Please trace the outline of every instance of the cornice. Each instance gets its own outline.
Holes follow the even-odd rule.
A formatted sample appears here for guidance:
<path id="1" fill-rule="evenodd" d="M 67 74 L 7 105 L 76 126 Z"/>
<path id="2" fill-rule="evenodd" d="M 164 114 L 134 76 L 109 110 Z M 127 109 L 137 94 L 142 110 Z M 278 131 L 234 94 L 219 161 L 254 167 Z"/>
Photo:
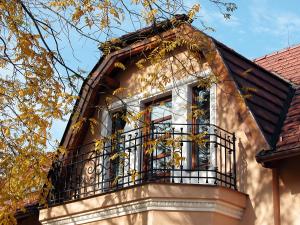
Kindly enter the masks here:
<path id="1" fill-rule="evenodd" d="M 42 225 L 61 225 L 82 224 L 90 222 L 94 222 L 137 213 L 145 212 L 150 211 L 171 211 L 194 212 L 207 212 L 223 214 L 223 215 L 237 219 L 241 219 L 243 214 L 244 209 L 228 203 L 222 201 L 202 199 L 198 200 L 165 199 L 148 199 L 146 200 L 142 200 L 129 203 L 121 204 L 88 212 L 72 215 L 68 215 L 59 218 L 41 221 Z"/>

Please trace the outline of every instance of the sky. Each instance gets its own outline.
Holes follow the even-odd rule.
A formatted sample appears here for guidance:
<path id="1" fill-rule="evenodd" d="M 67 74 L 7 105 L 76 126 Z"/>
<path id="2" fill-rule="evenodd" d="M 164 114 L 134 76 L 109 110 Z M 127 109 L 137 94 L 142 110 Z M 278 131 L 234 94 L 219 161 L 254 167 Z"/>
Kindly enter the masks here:
<path id="1" fill-rule="evenodd" d="M 204 21 L 211 25 L 216 31 L 209 34 L 241 54 L 248 58 L 253 59 L 270 53 L 296 44 L 300 44 L 300 0 L 241 0 L 239 1 L 234 1 L 238 7 L 230 20 L 223 19 L 221 14 L 210 5 L 206 4 L 203 6 L 201 14 Z M 193 24 L 197 27 L 197 21 Z"/>
<path id="2" fill-rule="evenodd" d="M 186 3 L 192 5 L 199 2 L 201 6 L 200 14 L 201 18 L 206 24 L 215 29 L 214 32 L 207 33 L 249 59 L 253 59 L 300 43 L 300 0 L 249 0 L 231 1 L 236 3 L 238 8 L 233 14 L 230 20 L 226 20 L 218 10 L 218 9 L 206 0 L 196 1 L 198 0 L 187 0 Z M 79 39 L 74 46 L 77 60 L 74 60 L 73 53 L 66 48 L 65 55 L 65 59 L 72 59 L 68 61 L 75 68 L 80 67 L 89 72 L 99 59 L 100 54 L 96 46 L 86 41 Z M 53 138 L 60 139 L 62 136 L 67 122 L 56 121 L 53 126 L 52 131 Z M 194 27 L 202 27 L 199 19 L 193 22 Z"/>

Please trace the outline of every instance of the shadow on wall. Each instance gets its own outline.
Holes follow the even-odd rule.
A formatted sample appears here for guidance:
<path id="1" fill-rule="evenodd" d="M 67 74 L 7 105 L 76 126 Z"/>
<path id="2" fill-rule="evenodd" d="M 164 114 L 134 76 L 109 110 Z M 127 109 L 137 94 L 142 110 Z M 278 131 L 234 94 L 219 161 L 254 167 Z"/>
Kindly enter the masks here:
<path id="1" fill-rule="evenodd" d="M 236 163 L 237 167 L 237 172 L 238 190 L 248 195 L 249 197 L 246 210 L 242 219 L 241 224 L 246 225 L 273 225 L 273 207 L 272 184 L 272 171 L 263 167 L 257 163 L 255 157 L 257 152 L 267 147 L 266 143 L 260 130 L 243 99 L 237 95 L 237 88 L 229 77 L 227 81 L 219 84 L 218 111 L 218 121 L 220 126 L 228 131 L 235 132 L 237 137 L 236 150 L 237 159 Z"/>
<path id="2" fill-rule="evenodd" d="M 17 218 L 17 225 L 41 225 L 40 221 L 39 223 L 38 213 L 33 215 L 31 214 L 30 213 L 27 217 L 26 215 L 26 211 L 25 214 L 25 216 L 21 218 Z M 0 222 L 1 224 L 1 220 Z"/>
<path id="3" fill-rule="evenodd" d="M 244 141 L 239 137 L 238 138 L 237 149 L 238 153 L 237 162 L 237 169 L 238 187 L 240 191 L 249 195 L 245 212 L 244 213 L 241 224 L 246 225 L 273 225 L 273 218 L 272 185 L 272 177 L 271 170 L 264 168 L 256 162 L 255 158 L 257 151 L 261 150 L 261 145 L 257 142 L 257 138 L 258 133 L 253 126 L 248 127 L 246 122 L 239 127 L 244 132 L 238 132 L 245 134 Z"/>
<path id="4" fill-rule="evenodd" d="M 300 177 L 299 173 L 300 169 L 300 163 L 299 165 L 300 160 L 300 156 L 293 158 L 282 162 L 279 169 L 280 173 L 280 181 L 281 181 L 285 191 L 291 192 L 290 193 L 291 195 L 295 195 L 300 193 Z"/>
<path id="5" fill-rule="evenodd" d="M 280 188 L 280 202 L 281 220 L 282 224 L 300 224 L 300 217 L 299 213 L 300 201 L 300 177 L 299 173 L 300 169 L 300 156 L 289 159 L 283 160 L 280 164 L 279 170 Z"/>
<path id="6" fill-rule="evenodd" d="M 246 193 L 246 189 L 248 185 L 247 180 L 248 175 L 248 171 L 247 166 L 248 166 L 247 161 L 247 154 L 246 149 L 245 149 L 241 140 L 241 138 L 239 138 L 238 141 L 238 150 L 239 152 L 237 160 L 237 165 L 236 170 L 237 168 L 238 179 L 237 181 L 239 185 L 239 191 Z"/>

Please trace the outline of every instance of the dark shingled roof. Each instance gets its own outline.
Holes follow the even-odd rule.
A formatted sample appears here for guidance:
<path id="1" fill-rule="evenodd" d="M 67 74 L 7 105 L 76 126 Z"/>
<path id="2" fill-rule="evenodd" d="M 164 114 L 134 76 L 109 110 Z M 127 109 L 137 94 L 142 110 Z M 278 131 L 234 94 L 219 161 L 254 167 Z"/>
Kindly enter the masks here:
<path id="1" fill-rule="evenodd" d="M 246 103 L 251 111 L 270 146 L 275 146 L 277 140 L 278 140 L 280 129 L 282 125 L 291 96 L 293 92 L 292 85 L 274 74 L 261 67 L 227 47 L 222 43 L 215 41 L 217 48 L 221 54 L 225 64 L 239 88 L 242 94 L 251 96 L 245 99 Z"/>
<path id="2" fill-rule="evenodd" d="M 186 23 L 184 22 L 191 23 L 192 21 L 188 16 L 184 14 L 177 14 L 171 19 L 156 22 L 151 26 L 146 27 L 130 33 L 123 35 L 118 38 L 114 39 L 113 40 L 104 42 L 99 48 L 102 51 L 104 51 L 104 47 L 107 46 L 111 47 L 110 52 L 111 52 L 127 46 L 136 42 L 141 41 L 148 38 L 159 34 L 165 31 L 169 30 L 178 26 L 182 23 Z"/>

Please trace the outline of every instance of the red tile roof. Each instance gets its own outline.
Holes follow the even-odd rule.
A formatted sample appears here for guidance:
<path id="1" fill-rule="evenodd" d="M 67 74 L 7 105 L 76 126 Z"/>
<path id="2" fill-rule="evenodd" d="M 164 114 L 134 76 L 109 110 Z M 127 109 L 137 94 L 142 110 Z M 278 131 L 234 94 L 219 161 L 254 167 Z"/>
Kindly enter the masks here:
<path id="1" fill-rule="evenodd" d="M 276 73 L 289 80 L 295 84 L 300 85 L 300 44 L 276 52 L 254 60 L 254 62 L 268 70 L 272 72 Z"/>
<path id="2" fill-rule="evenodd" d="M 276 150 L 279 151 L 290 149 L 297 147 L 299 147 L 300 149 L 300 88 L 296 88 L 298 89 L 296 90 L 289 108 L 283 125 L 281 131 L 280 137 L 276 145 Z"/>
<path id="3" fill-rule="evenodd" d="M 276 52 L 254 60 L 258 64 L 266 69 L 278 74 L 284 78 L 290 80 L 294 84 L 295 90 L 285 117 L 281 130 L 279 138 L 276 145 L 276 151 L 271 151 L 267 154 L 262 156 L 269 160 L 278 159 L 288 157 L 296 155 L 300 155 L 300 85 L 300 44 L 292 47 Z"/>

